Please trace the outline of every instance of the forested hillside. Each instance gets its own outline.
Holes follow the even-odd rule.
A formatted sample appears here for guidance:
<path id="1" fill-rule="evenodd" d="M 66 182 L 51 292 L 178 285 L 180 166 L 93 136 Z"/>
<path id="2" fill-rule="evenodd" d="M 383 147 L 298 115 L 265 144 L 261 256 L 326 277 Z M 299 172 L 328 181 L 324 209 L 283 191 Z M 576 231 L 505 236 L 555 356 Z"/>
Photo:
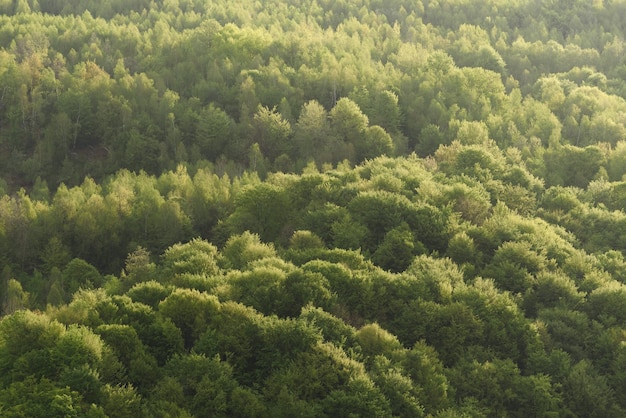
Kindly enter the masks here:
<path id="1" fill-rule="evenodd" d="M 350 417 L 626 417 L 626 0 L 457 0 L 229 1 L 222 0 L 110 1 L 0 0 L 0 415 L 4 417 Z"/>

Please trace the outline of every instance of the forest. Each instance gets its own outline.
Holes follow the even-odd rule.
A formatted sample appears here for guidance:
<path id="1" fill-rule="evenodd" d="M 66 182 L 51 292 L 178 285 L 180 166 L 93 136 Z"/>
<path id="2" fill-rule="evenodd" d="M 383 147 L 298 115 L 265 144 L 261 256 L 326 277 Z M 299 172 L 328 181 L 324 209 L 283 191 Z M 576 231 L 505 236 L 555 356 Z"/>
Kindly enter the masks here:
<path id="1" fill-rule="evenodd" d="M 238 0 L 0 0 L 0 416 L 10 417 L 626 417 L 626 0 Z"/>

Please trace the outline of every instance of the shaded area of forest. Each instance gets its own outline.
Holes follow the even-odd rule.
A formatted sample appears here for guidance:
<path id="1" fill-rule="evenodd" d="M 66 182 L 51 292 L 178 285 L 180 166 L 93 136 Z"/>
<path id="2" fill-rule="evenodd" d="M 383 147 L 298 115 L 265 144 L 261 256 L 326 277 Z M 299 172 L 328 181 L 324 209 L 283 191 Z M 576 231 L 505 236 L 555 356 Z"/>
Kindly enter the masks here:
<path id="1" fill-rule="evenodd" d="M 626 97 L 624 60 L 625 1 L 380 1 L 236 2 L 185 0 L 120 2 L 0 0 L 0 387 L 1 416 L 186 417 L 372 416 L 379 417 L 626 416 Z"/>

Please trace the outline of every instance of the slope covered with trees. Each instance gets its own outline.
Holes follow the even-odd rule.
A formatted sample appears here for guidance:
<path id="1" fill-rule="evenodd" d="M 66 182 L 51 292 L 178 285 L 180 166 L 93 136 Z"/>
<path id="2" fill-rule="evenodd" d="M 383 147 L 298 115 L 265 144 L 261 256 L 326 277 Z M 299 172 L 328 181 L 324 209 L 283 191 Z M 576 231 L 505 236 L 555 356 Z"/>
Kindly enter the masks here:
<path id="1" fill-rule="evenodd" d="M 625 1 L 336 1 L 87 1 L 0 1 L 0 415 L 5 416 L 181 416 L 373 416 L 488 416 L 626 416 L 626 96 L 624 50 Z"/>
<path id="2" fill-rule="evenodd" d="M 313 158 L 318 164 L 348 160 L 353 164 L 378 155 L 432 154 L 441 142 L 449 144 L 461 132 L 487 135 L 504 148 L 512 146 L 524 150 L 532 171 L 552 184 L 585 186 L 597 167 L 624 138 L 624 18 L 626 6 L 622 1 L 569 2 L 499 1 L 324 2 L 294 3 L 267 0 L 262 2 L 184 1 L 152 2 L 63 2 L 22 0 L 0 2 L 0 86 L 0 168 L 8 192 L 33 186 L 38 177 L 52 187 L 80 184 L 86 174 L 99 181 L 123 167 L 156 175 L 181 163 L 196 164 L 207 160 L 217 164 L 220 173 L 239 176 L 247 167 L 257 171 L 299 171 Z M 602 148 L 588 169 L 577 177 L 552 171 L 560 156 L 540 152 L 561 145 Z M 622 179 L 619 164 L 614 164 L 613 180 Z"/>

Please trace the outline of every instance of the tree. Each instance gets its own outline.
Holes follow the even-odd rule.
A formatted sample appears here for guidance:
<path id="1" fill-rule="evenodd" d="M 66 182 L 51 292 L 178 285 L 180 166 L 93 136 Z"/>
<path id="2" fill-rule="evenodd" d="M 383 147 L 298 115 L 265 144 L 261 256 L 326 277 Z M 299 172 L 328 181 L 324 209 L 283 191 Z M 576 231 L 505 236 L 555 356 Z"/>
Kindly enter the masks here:
<path id="1" fill-rule="evenodd" d="M 44 132 L 44 139 L 39 145 L 37 150 L 40 154 L 40 158 L 43 160 L 41 164 L 43 173 L 47 176 L 51 176 L 51 178 L 55 178 L 55 166 L 58 162 L 68 158 L 75 128 L 69 116 L 64 111 L 54 115 Z"/>
<path id="2" fill-rule="evenodd" d="M 239 235 L 234 235 L 229 238 L 222 252 L 225 267 L 231 269 L 245 270 L 250 262 L 267 257 L 272 257 L 276 255 L 275 250 L 271 244 L 266 244 L 262 243 L 260 237 L 256 234 L 247 231 Z"/>
<path id="3" fill-rule="evenodd" d="M 349 325 L 339 318 L 325 311 L 320 308 L 307 305 L 301 312 L 300 318 L 308 322 L 320 332 L 325 341 L 329 342 L 345 350 L 356 347 L 356 329 Z"/>
<path id="4" fill-rule="evenodd" d="M 330 291 L 331 287 L 329 281 L 322 274 L 297 270 L 289 273 L 282 284 L 282 306 L 279 310 L 279 315 L 295 317 L 300 315 L 302 309 L 308 306 L 315 306 L 330 311 L 335 302 L 335 298 Z"/>
<path id="5" fill-rule="evenodd" d="M 479 67 L 499 73 L 502 73 L 506 64 L 502 57 L 490 44 L 489 36 L 485 30 L 477 26 L 465 24 L 461 24 L 457 33 L 458 38 L 454 43 L 450 52 L 454 59 L 456 64 L 462 67 Z"/>
<path id="6" fill-rule="evenodd" d="M 268 400 L 275 410 L 279 411 L 284 408 L 288 410 L 300 409 L 298 405 L 307 406 L 310 411 L 318 411 L 323 407 L 325 413 L 336 415 L 343 415 L 351 411 L 358 411 L 361 416 L 373 416 L 378 412 L 382 412 L 380 416 L 387 416 L 389 408 L 388 402 L 382 397 L 369 378 L 365 374 L 365 370 L 361 364 L 348 358 L 344 352 L 327 343 L 318 343 L 310 350 L 298 353 L 289 365 L 274 373 L 268 380 L 264 391 Z M 378 397 L 377 402 L 372 403 L 372 397 Z M 359 381 L 351 385 L 355 380 Z"/>
<path id="7" fill-rule="evenodd" d="M 480 319 L 482 331 L 478 343 L 484 348 L 489 347 L 491 351 L 499 357 L 509 359 L 522 367 L 530 353 L 538 343 L 537 331 L 533 329 L 511 297 L 508 293 L 502 293 L 495 289 L 493 281 L 477 278 L 471 286 L 462 286 L 455 294 L 456 300 L 469 306 L 476 316 Z M 486 361 L 489 357 L 489 353 L 484 352 L 487 356 Z"/>
<path id="8" fill-rule="evenodd" d="M 375 323 L 361 327 L 356 334 L 356 341 L 362 349 L 362 354 L 371 359 L 378 355 L 384 355 L 390 358 L 394 356 L 395 352 L 401 350 L 402 346 L 396 337 L 385 330 Z"/>
<path id="9" fill-rule="evenodd" d="M 195 231 L 203 235 L 217 225 L 218 219 L 223 219 L 230 208 L 232 204 L 232 194 L 230 178 L 226 175 L 220 177 L 207 169 L 199 169 L 193 177 L 192 195 L 186 198 L 189 205 L 188 214 L 192 220 Z"/>
<path id="10" fill-rule="evenodd" d="M 373 252 L 383 240 L 386 233 L 396 227 L 400 227 L 403 222 L 409 226 L 418 240 L 428 249 L 444 250 L 447 240 L 446 225 L 448 221 L 446 213 L 429 205 L 417 205 L 404 196 L 388 192 L 378 191 L 374 192 L 362 192 L 350 202 L 348 207 L 354 219 L 368 228 L 368 234 L 362 246 Z"/>
<path id="11" fill-rule="evenodd" d="M 377 356 L 374 364 L 369 374 L 376 385 L 380 387 L 381 391 L 389 400 L 394 416 L 409 416 L 420 417 L 424 416 L 424 408 L 420 403 L 412 380 L 403 374 L 401 368 L 393 365 L 390 360 L 383 356 Z"/>
<path id="12" fill-rule="evenodd" d="M 626 141 L 619 141 L 615 146 L 611 153 L 609 154 L 607 164 L 607 170 L 609 177 L 610 181 L 618 181 L 623 179 L 624 174 L 626 174 L 624 162 L 626 159 Z"/>
<path id="13" fill-rule="evenodd" d="M 254 172 L 258 173 L 260 178 L 265 179 L 270 165 L 269 159 L 265 157 L 258 143 L 254 142 L 250 147 L 248 151 L 248 156 L 247 160 L 249 168 Z"/>
<path id="14" fill-rule="evenodd" d="M 361 112 L 361 110 L 357 104 L 348 98 L 340 98 L 329 113 L 331 124 L 331 128 L 338 136 L 341 141 L 354 147 L 359 141 L 361 136 L 369 124 L 369 120 L 367 116 Z M 345 158 L 351 161 L 356 161 L 354 153 L 349 151 L 347 155 L 341 155 L 335 156 L 335 161 Z"/>
<path id="15" fill-rule="evenodd" d="M 156 266 L 150 259 L 150 253 L 143 247 L 139 246 L 137 249 L 129 254 L 126 259 L 125 267 L 120 277 L 122 282 L 123 290 L 129 289 L 133 286 L 138 283 L 155 279 L 157 273 Z"/>
<path id="16" fill-rule="evenodd" d="M 330 415 L 340 416 L 352 413 L 365 417 L 392 417 L 391 406 L 389 401 L 374 384 L 369 378 L 361 377 L 357 377 L 349 382 L 347 386 L 344 390 L 333 390 L 323 403 L 323 408 L 324 412 Z"/>
<path id="17" fill-rule="evenodd" d="M 125 166 L 135 171 L 144 170 L 153 174 L 157 173 L 162 167 L 158 161 L 160 154 L 159 142 L 155 139 L 147 136 L 134 129 L 127 133 L 125 156 Z"/>
<path id="18" fill-rule="evenodd" d="M 110 324 L 100 326 L 95 330 L 114 352 L 121 363 L 125 368 L 128 381 L 139 388 L 143 393 L 147 392 L 151 387 L 158 376 L 156 359 L 147 353 L 134 327 L 128 325 Z"/>
<path id="19" fill-rule="evenodd" d="M 606 161 L 605 157 L 601 150 L 595 146 L 590 146 L 583 148 L 574 147 L 569 144 L 561 148 L 549 150 L 544 154 L 544 160 L 547 172 L 546 181 L 547 185 L 554 185 L 575 186 L 581 188 L 585 188 L 597 174 L 601 167 L 605 165 Z"/>
<path id="20" fill-rule="evenodd" d="M 214 160 L 225 152 L 230 140 L 232 140 L 234 123 L 227 113 L 212 102 L 208 106 L 202 109 L 198 116 L 198 122 L 195 137 L 195 143 L 198 147 L 203 157 L 209 160 Z"/>
<path id="21" fill-rule="evenodd" d="M 560 273 L 546 272 L 542 271 L 537 276 L 531 287 L 525 292 L 523 300 L 523 307 L 526 315 L 532 317 L 537 315 L 538 311 L 548 308 L 556 308 L 561 307 L 573 309 L 584 301 L 585 294 L 579 291 L 574 282 L 568 277 Z"/>
<path id="22" fill-rule="evenodd" d="M 133 301 L 142 303 L 151 307 L 154 309 L 157 308 L 158 304 L 168 296 L 170 295 L 173 289 L 170 287 L 166 287 L 156 281 L 152 280 L 147 282 L 140 282 L 135 285 L 126 293 Z"/>
<path id="23" fill-rule="evenodd" d="M 49 279 L 51 284 L 46 299 L 46 303 L 53 306 L 57 306 L 67 302 L 69 298 L 65 291 L 63 287 L 63 276 L 58 268 L 53 268 L 50 273 Z"/>
<path id="24" fill-rule="evenodd" d="M 331 127 L 328 113 L 318 101 L 310 101 L 304 104 L 300 112 L 297 122 L 294 127 L 293 140 L 297 157 L 306 161 L 312 159 L 318 163 L 334 161 L 333 148 L 336 141 L 336 134 Z"/>
<path id="25" fill-rule="evenodd" d="M 103 388 L 104 398 L 102 405 L 106 416 L 113 418 L 121 418 L 131 416 L 143 416 L 142 412 L 142 399 L 132 385 L 119 385 L 115 386 L 111 385 L 107 385 Z"/>
<path id="26" fill-rule="evenodd" d="M 253 117 L 254 135 L 253 133 L 254 142 L 258 143 L 262 152 L 270 161 L 274 161 L 279 155 L 291 153 L 291 143 L 290 139 L 292 132 L 290 123 L 286 120 L 274 109 L 270 109 L 261 105 Z"/>
<path id="27" fill-rule="evenodd" d="M 380 126 L 392 136 L 399 134 L 402 127 L 403 119 L 403 115 L 398 102 L 398 96 L 392 91 L 388 90 L 384 90 L 375 93 L 372 103 L 372 115 L 368 114 L 371 126 Z"/>
<path id="28" fill-rule="evenodd" d="M 80 393 L 86 402 L 99 403 L 102 398 L 102 391 L 103 383 L 99 377 L 105 366 L 104 362 L 108 360 L 106 352 L 108 348 L 98 336 L 90 330 L 84 327 L 71 326 L 57 341 L 53 355 L 53 360 L 61 370 L 58 376 L 58 383 L 60 387 L 68 387 L 72 390 Z"/>
<path id="29" fill-rule="evenodd" d="M 164 275 L 174 275 L 186 273 L 191 274 L 201 274 L 209 276 L 215 275 L 219 273 L 219 269 L 218 265 L 219 261 L 218 251 L 216 247 L 204 240 L 196 238 L 185 244 L 178 243 L 168 248 L 162 256 L 162 266 L 164 270 Z"/>
<path id="30" fill-rule="evenodd" d="M 335 247 L 348 250 L 359 250 L 369 233 L 367 226 L 366 226 L 355 220 L 348 213 L 336 220 L 330 225 L 330 234 L 332 239 L 332 243 Z"/>
<path id="31" fill-rule="evenodd" d="M 623 302 L 626 295 L 626 285 L 613 281 L 599 287 L 591 292 L 587 296 L 587 311 L 592 318 L 596 318 L 605 321 L 622 321 L 626 316 L 626 310 L 623 309 Z"/>
<path id="32" fill-rule="evenodd" d="M 284 281 L 286 280 L 287 272 L 280 268 L 269 266 L 254 266 L 243 272 L 233 272 L 228 276 L 227 281 L 231 284 L 229 295 L 231 299 L 253 308 L 266 315 L 277 314 L 280 312 L 280 306 L 284 303 L 282 289 Z M 291 313 L 290 306 L 286 306 L 284 310 Z"/>
<path id="33" fill-rule="evenodd" d="M 598 323 L 593 323 L 585 312 L 570 310 L 563 307 L 557 307 L 541 310 L 538 314 L 538 319 L 543 322 L 550 336 L 550 341 L 549 348 L 562 350 L 569 354 L 573 362 L 578 362 L 589 356 L 588 352 L 593 345 L 593 341 L 597 339 L 602 331 Z"/>
<path id="34" fill-rule="evenodd" d="M 42 314 L 36 314 L 30 311 L 23 310 L 4 317 L 0 323 L 0 329 L 5 337 L 0 343 L 0 352 L 3 360 L 2 367 L 2 378 L 3 386 L 7 387 L 13 381 L 18 381 L 32 375 L 36 378 L 46 377 L 50 379 L 55 377 L 55 364 L 52 360 L 53 348 L 65 331 L 64 326 Z"/>
<path id="35" fill-rule="evenodd" d="M 295 231 L 290 240 L 290 248 L 299 250 L 303 250 L 317 248 L 324 248 L 324 243 L 319 236 L 312 232 L 307 230 L 298 230 L 300 231 Z"/>
<path id="36" fill-rule="evenodd" d="M 525 242 L 504 242 L 496 251 L 490 263 L 483 269 L 482 274 L 493 279 L 500 289 L 517 293 L 522 293 L 529 289 L 536 280 L 535 275 L 546 268 L 547 262 L 545 255 L 538 253 L 532 249 L 530 244 Z"/>
<path id="37" fill-rule="evenodd" d="M 215 296 L 189 289 L 175 289 L 166 299 L 159 303 L 159 312 L 165 317 L 171 319 L 174 324 L 181 330 L 186 348 L 191 348 L 195 342 L 204 331 L 215 315 L 218 314 L 220 307 L 219 302 Z"/>
<path id="38" fill-rule="evenodd" d="M 78 258 L 75 258 L 66 264 L 63 273 L 63 282 L 64 290 L 68 295 L 72 295 L 81 288 L 88 289 L 98 289 L 103 283 L 103 278 L 95 267 L 83 260 Z"/>
<path id="39" fill-rule="evenodd" d="M 171 359 L 165 367 L 167 376 L 176 380 L 171 381 L 165 380 L 157 389 L 157 394 L 178 403 L 180 407 L 185 407 L 196 416 L 214 416 L 218 417 L 237 416 L 244 410 L 254 411 L 254 402 L 260 407 L 254 393 L 239 387 L 233 376 L 232 368 L 226 362 L 220 361 L 219 357 L 209 358 L 201 355 L 194 354 L 186 356 L 178 356 Z M 182 396 L 175 397 L 170 388 L 175 382 L 179 385 Z M 252 404 L 246 406 L 237 404 L 236 400 L 246 399 L 245 394 L 249 395 L 248 401 Z M 249 416 L 257 416 L 258 412 Z"/>
<path id="40" fill-rule="evenodd" d="M 575 414 L 593 417 L 598 417 L 624 413 L 614 402 L 614 391 L 609 387 L 605 377 L 598 374 L 594 367 L 587 360 L 583 360 L 572 367 L 571 371 L 566 380 L 564 386 L 564 400 L 569 409 Z"/>
<path id="41" fill-rule="evenodd" d="M 393 155 L 394 151 L 394 144 L 390 135 L 380 126 L 374 125 L 366 128 L 363 132 L 362 139 L 355 144 L 356 156 L 356 163 L 367 159 L 371 159 L 382 155 L 389 156 Z"/>
<path id="42" fill-rule="evenodd" d="M 128 325 L 112 324 L 105 324 L 96 328 L 96 332 L 108 346 L 112 348 L 120 361 L 125 366 L 128 371 L 132 360 L 144 349 L 134 328 Z"/>
<path id="43" fill-rule="evenodd" d="M 563 412 L 561 408 L 561 400 L 556 391 L 552 386 L 547 376 L 523 376 L 515 365 L 509 359 L 480 363 L 476 361 L 464 363 L 451 372 L 451 382 L 458 390 L 457 399 L 474 397 L 480 405 L 488 410 L 490 414 L 540 414 L 559 414 Z"/>
<path id="44" fill-rule="evenodd" d="M 9 279 L 7 283 L 6 292 L 3 303 L 3 313 L 7 315 L 11 314 L 17 311 L 22 310 L 28 307 L 29 295 L 23 289 L 21 283 L 14 279 Z"/>
<path id="45" fill-rule="evenodd" d="M 18 410 L 29 409 L 18 398 L 22 396 L 23 384 L 32 388 L 31 401 L 32 409 L 29 413 L 39 417 L 42 412 L 34 412 L 42 407 L 41 399 L 49 395 L 56 401 L 47 401 L 48 412 L 56 416 L 56 406 L 64 411 L 60 416 L 67 416 L 71 410 L 84 411 L 90 409 L 88 405 L 95 411 L 100 410 L 95 404 L 100 403 L 103 386 L 99 376 L 104 370 L 107 349 L 102 340 L 88 328 L 75 326 L 66 327 L 42 314 L 35 314 L 29 311 L 22 311 L 3 318 L 0 327 L 4 336 L 11 341 L 3 341 L 0 347 L 0 356 L 4 365 L 2 370 L 11 382 L 5 382 L 2 394 L 4 407 L 18 416 Z M 46 388 L 46 393 L 37 393 L 40 384 Z M 62 387 L 66 391 L 64 396 L 55 396 Z"/>
<path id="46" fill-rule="evenodd" d="M 424 408 L 427 413 L 431 413 L 435 411 L 439 411 L 449 404 L 448 393 L 450 385 L 448 379 L 444 373 L 443 365 L 439 359 L 437 353 L 434 348 L 421 341 L 413 345 L 409 350 L 405 350 L 397 355 L 394 359 L 402 368 L 407 377 L 411 379 L 413 388 L 412 392 L 416 398 Z"/>
<path id="47" fill-rule="evenodd" d="M 0 391 L 0 402 L 3 406 L 2 414 L 7 417 L 14 417 L 27 416 L 35 418 L 54 417 L 65 417 L 80 416 L 101 417 L 105 416 L 103 410 L 95 405 L 87 406 L 78 392 L 72 390 L 68 387 L 60 387 L 47 379 L 38 380 L 32 376 L 22 381 L 15 382 Z"/>
<path id="48" fill-rule="evenodd" d="M 267 242 L 274 241 L 283 237 L 283 229 L 287 226 L 291 213 L 291 206 L 286 191 L 283 187 L 267 183 L 247 187 L 237 196 L 234 211 L 226 221 L 231 233 L 238 234 L 248 231 L 259 235 L 261 240 Z"/>
<path id="49" fill-rule="evenodd" d="M 387 270 L 398 273 L 405 270 L 410 264 L 414 256 L 427 251 L 421 243 L 417 242 L 413 234 L 407 224 L 403 224 L 386 233 L 383 240 L 372 255 L 372 261 L 376 264 Z"/>

